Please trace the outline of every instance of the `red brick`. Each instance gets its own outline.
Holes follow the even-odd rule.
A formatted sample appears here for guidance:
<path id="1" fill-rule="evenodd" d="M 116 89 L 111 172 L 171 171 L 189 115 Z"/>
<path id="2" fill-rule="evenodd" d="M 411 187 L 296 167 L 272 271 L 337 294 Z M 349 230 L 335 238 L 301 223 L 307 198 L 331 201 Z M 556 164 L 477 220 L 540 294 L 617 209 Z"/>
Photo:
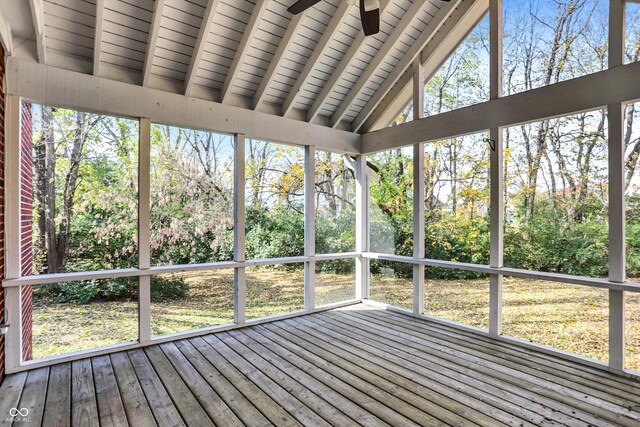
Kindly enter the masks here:
<path id="1" fill-rule="evenodd" d="M 21 272 L 24 277 L 33 273 L 32 242 L 33 191 L 32 186 L 33 173 L 32 150 L 32 115 L 31 104 L 23 103 L 21 110 L 21 143 L 22 147 L 21 154 L 21 261 Z M 22 355 L 24 360 L 32 360 L 32 323 L 33 319 L 32 286 L 27 286 L 22 289 Z"/>
<path id="2" fill-rule="evenodd" d="M 4 77 L 4 51 L 0 45 L 0 160 L 0 193 L 0 269 L 2 277 L 4 277 L 4 178 L 4 117 L 4 89 L 3 85 Z M 4 359 L 5 349 L 4 336 L 0 336 L 0 384 L 4 378 Z M 0 323 L 5 323 L 4 314 L 4 293 L 0 291 Z"/>

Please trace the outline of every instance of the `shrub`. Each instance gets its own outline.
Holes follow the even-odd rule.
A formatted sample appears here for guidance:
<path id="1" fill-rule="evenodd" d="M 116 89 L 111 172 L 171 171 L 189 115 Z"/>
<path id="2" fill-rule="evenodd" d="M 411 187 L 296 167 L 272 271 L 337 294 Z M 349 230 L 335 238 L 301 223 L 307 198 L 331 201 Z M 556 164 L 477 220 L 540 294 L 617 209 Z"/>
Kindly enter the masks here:
<path id="1" fill-rule="evenodd" d="M 189 290 L 189 286 L 185 281 L 180 278 L 175 276 L 165 277 L 156 276 L 152 278 L 151 293 L 151 299 L 160 299 L 160 300 L 181 298 L 186 296 Z"/>
<path id="2" fill-rule="evenodd" d="M 265 209 L 252 207 L 247 209 L 246 218 L 246 253 L 248 259 L 258 259 L 300 256 L 304 254 L 304 217 L 302 213 L 295 212 L 292 208 L 279 207 L 270 212 Z"/>
<path id="3" fill-rule="evenodd" d="M 72 302 L 83 304 L 98 301 L 136 299 L 138 294 L 138 278 L 118 278 L 112 279 L 89 280 L 58 283 L 34 287 L 36 297 L 52 300 L 54 302 Z M 156 277 L 151 288 L 151 297 L 160 299 L 185 297 L 189 289 L 188 284 L 180 279 L 173 278 L 169 279 Z"/>

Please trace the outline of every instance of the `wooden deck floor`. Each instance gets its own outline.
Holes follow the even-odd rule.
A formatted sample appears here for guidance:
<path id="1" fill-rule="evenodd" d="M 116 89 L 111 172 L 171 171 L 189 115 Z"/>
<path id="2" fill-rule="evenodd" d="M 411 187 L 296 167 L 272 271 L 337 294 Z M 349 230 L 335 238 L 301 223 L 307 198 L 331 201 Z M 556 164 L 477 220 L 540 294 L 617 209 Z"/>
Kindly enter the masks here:
<path id="1" fill-rule="evenodd" d="M 640 383 L 635 381 L 444 326 L 363 305 L 342 309 L 119 353 L 34 370 L 7 377 L 0 390 L 0 423 L 11 425 L 10 408 L 28 408 L 30 421 L 12 425 L 193 426 L 273 425 L 396 426 L 427 425 L 503 425 L 640 426 Z"/>

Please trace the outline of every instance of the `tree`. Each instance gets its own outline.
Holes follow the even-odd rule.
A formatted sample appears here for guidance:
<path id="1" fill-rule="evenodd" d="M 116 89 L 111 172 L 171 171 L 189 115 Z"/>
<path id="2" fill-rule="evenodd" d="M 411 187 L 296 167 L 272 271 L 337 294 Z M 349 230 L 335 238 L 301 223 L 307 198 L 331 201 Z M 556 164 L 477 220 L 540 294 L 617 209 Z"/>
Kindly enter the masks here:
<path id="1" fill-rule="evenodd" d="M 41 129 L 34 143 L 34 154 L 35 196 L 39 252 L 45 259 L 43 272 L 51 274 L 65 271 L 68 259 L 76 194 L 81 175 L 80 169 L 86 157 L 86 147 L 88 139 L 95 137 L 94 132 L 101 119 L 97 116 L 79 112 L 72 112 L 65 110 L 57 110 L 50 107 L 41 107 Z"/>

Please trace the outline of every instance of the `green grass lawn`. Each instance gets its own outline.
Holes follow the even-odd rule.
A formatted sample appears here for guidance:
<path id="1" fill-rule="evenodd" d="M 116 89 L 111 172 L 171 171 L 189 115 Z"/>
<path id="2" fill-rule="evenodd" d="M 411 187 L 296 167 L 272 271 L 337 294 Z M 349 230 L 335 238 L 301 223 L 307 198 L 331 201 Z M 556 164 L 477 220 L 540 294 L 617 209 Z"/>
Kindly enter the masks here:
<path id="1" fill-rule="evenodd" d="M 503 297 L 504 305 L 503 314 L 504 334 L 602 360 L 607 361 L 608 307 L 606 290 L 557 283 L 514 278 L 505 278 Z M 108 345 L 137 339 L 137 301 L 98 302 L 84 305 L 66 303 L 62 304 L 36 300 L 34 310 L 33 343 L 34 359 Z M 175 300 L 153 300 L 151 308 L 152 335 L 160 335 L 233 322 L 233 270 L 180 273 L 190 287 L 187 297 Z M 427 280 L 425 284 L 425 313 L 482 328 L 488 328 L 489 279 L 468 280 Z M 283 313 L 304 308 L 303 270 L 247 269 L 247 319 Z M 412 305 L 412 284 L 410 279 L 376 275 L 371 280 L 372 299 L 408 308 Z M 354 298 L 354 276 L 317 273 L 316 303 L 320 305 Z M 629 367 L 640 370 L 640 296 L 629 293 L 627 297 L 627 358 Z"/>

